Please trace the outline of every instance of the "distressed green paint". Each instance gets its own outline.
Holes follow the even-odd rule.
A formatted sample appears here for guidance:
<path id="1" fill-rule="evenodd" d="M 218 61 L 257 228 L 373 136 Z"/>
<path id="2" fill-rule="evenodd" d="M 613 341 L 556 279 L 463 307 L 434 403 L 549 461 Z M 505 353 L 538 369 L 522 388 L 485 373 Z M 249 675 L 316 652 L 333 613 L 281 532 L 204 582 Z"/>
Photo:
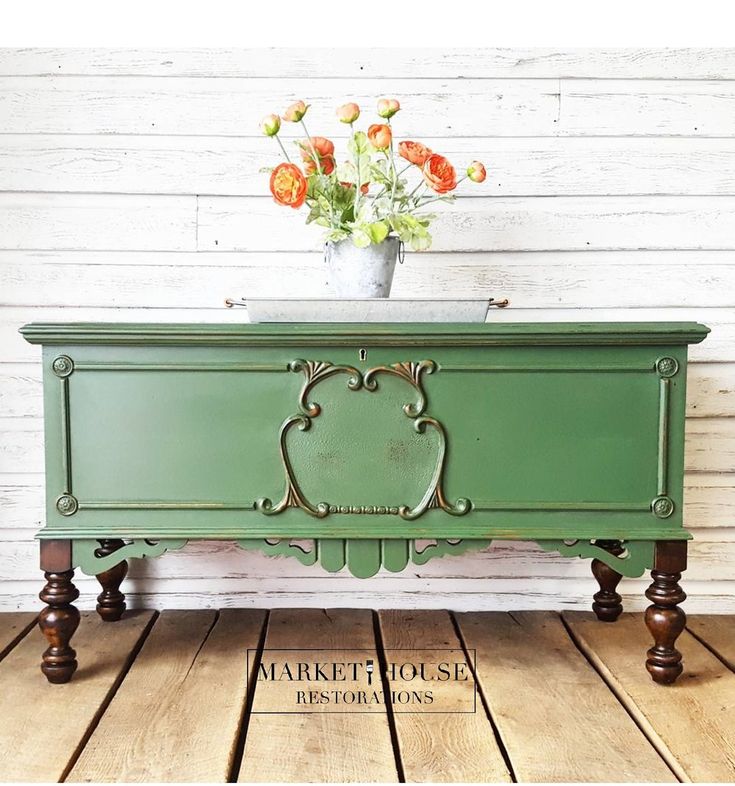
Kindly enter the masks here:
<path id="1" fill-rule="evenodd" d="M 236 542 L 245 550 L 258 550 L 269 556 L 286 556 L 295 558 L 306 567 L 319 563 L 327 572 L 338 572 L 346 566 L 353 575 L 359 578 L 373 577 L 382 567 L 391 572 L 401 572 L 410 562 L 420 566 L 432 559 L 450 555 L 457 555 L 489 546 L 491 541 L 481 540 L 438 540 L 423 544 L 403 539 L 329 539 L 313 540 L 306 544 L 282 540 L 241 539 Z M 626 577 L 637 577 L 653 566 L 654 542 L 629 541 L 623 543 L 625 550 L 620 556 L 616 556 L 587 540 L 571 543 L 555 540 L 540 540 L 537 544 L 547 551 L 555 551 L 567 557 L 598 558 Z M 124 560 L 160 556 L 167 551 L 182 548 L 187 540 L 132 541 L 107 556 L 98 556 L 99 543 L 95 540 L 79 539 L 72 542 L 72 565 L 88 575 L 96 575 L 110 569 Z"/>
<path id="2" fill-rule="evenodd" d="M 140 542 L 229 539 L 288 554 L 335 571 L 347 567 L 368 576 L 382 565 L 393 572 L 441 553 L 453 553 L 498 539 L 589 542 L 596 539 L 644 542 L 689 538 L 681 520 L 687 345 L 703 340 L 708 328 L 694 323 L 502 324 L 476 325 L 157 325 L 89 324 L 29 325 L 21 330 L 30 342 L 43 344 L 47 514 L 40 538 L 70 538 L 81 544 L 112 537 Z M 311 506 L 327 505 L 322 517 L 298 505 L 286 505 L 270 516 L 258 500 L 283 500 L 285 477 L 278 432 L 294 412 L 310 421 L 307 428 L 292 427 L 285 438 L 297 485 Z M 353 368 L 361 384 L 349 388 L 347 375 L 328 375 L 304 395 L 304 376 L 294 362 Z M 291 539 L 317 539 L 318 545 L 308 554 L 287 544 Z M 415 539 L 437 540 L 435 547 L 416 550 Z"/>

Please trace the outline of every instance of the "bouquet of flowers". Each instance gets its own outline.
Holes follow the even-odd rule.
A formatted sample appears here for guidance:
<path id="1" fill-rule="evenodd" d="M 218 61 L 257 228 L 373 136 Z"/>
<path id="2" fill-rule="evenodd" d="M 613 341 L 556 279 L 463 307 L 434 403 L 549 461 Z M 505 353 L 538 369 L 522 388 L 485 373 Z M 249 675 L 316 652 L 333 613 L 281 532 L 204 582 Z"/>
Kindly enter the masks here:
<path id="1" fill-rule="evenodd" d="M 485 180 L 486 170 L 481 162 L 475 160 L 466 169 L 465 175 L 458 180 L 455 168 L 446 158 L 419 142 L 406 140 L 398 143 L 396 157 L 391 120 L 401 109 L 398 99 L 382 98 L 377 103 L 377 114 L 385 122 L 369 125 L 367 132 L 356 130 L 355 125 L 361 113 L 358 104 L 348 102 L 335 110 L 339 121 L 350 126 L 351 132 L 347 145 L 348 159 L 337 163 L 333 141 L 321 136 L 311 136 L 303 120 L 310 106 L 302 101 L 294 102 L 280 118 L 277 114 L 266 115 L 261 124 L 261 131 L 278 142 L 286 160 L 271 170 L 270 191 L 278 204 L 295 208 L 308 208 L 306 222 L 326 227 L 326 241 L 338 242 L 349 237 L 358 248 L 378 244 L 392 234 L 416 251 L 428 249 L 432 241 L 428 228 L 434 216 L 423 211 L 432 203 L 455 200 L 453 192 L 464 178 L 479 184 Z M 282 120 L 301 125 L 306 138 L 296 143 L 301 166 L 293 162 L 279 136 Z"/>

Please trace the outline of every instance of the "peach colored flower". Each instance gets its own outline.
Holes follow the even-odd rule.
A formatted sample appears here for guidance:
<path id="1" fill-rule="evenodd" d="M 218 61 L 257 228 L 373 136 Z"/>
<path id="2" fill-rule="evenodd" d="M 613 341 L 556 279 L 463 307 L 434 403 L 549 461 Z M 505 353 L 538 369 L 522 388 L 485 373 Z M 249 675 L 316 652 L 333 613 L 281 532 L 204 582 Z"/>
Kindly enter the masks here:
<path id="1" fill-rule="evenodd" d="M 412 141 L 402 141 L 398 147 L 399 155 L 413 164 L 422 167 L 428 158 L 433 155 L 433 151 L 424 145 L 420 143 Z"/>
<path id="2" fill-rule="evenodd" d="M 335 167 L 334 150 L 334 145 L 332 141 L 323 137 L 312 137 L 309 139 L 299 142 L 300 151 L 304 166 L 307 175 L 313 174 L 316 170 L 316 165 L 312 150 L 315 152 L 319 159 L 320 166 L 324 174 L 331 174 Z"/>
<path id="3" fill-rule="evenodd" d="M 439 194 L 443 194 L 455 189 L 457 184 L 456 177 L 456 171 L 450 162 L 444 157 L 437 154 L 433 154 L 425 161 L 422 171 L 424 181 L 434 191 Z"/>
<path id="4" fill-rule="evenodd" d="M 354 123 L 359 117 L 360 113 L 360 107 L 355 103 L 347 103 L 337 108 L 336 113 L 340 122 L 348 124 Z"/>
<path id="5" fill-rule="evenodd" d="M 275 114 L 269 114 L 262 119 L 261 124 L 261 130 L 264 135 L 269 136 L 275 136 L 279 132 L 281 124 L 281 120 L 279 116 Z"/>
<path id="6" fill-rule="evenodd" d="M 486 179 L 486 170 L 484 165 L 478 161 L 473 161 L 468 167 L 466 171 L 468 178 L 474 182 L 481 183 Z"/>
<path id="7" fill-rule="evenodd" d="M 319 156 L 319 162 L 322 173 L 329 176 L 335 169 L 335 160 L 334 156 Z M 304 168 L 307 175 L 314 174 L 317 170 L 316 164 L 313 157 L 309 156 L 309 158 L 304 160 Z"/>
<path id="8" fill-rule="evenodd" d="M 373 124 L 368 129 L 367 136 L 372 145 L 378 150 L 385 150 L 391 145 L 392 133 L 389 126 L 382 124 Z"/>
<path id="9" fill-rule="evenodd" d="M 270 185 L 271 193 L 278 204 L 295 208 L 301 207 L 304 203 L 307 191 L 307 181 L 299 167 L 290 163 L 281 163 L 271 172 Z"/>
<path id="10" fill-rule="evenodd" d="M 389 119 L 401 109 L 399 101 L 395 99 L 382 98 L 378 100 L 377 109 L 379 116 L 386 119 Z"/>
<path id="11" fill-rule="evenodd" d="M 303 100 L 299 100 L 290 105 L 283 114 L 283 119 L 290 122 L 299 122 L 305 115 L 308 109 L 308 105 Z"/>

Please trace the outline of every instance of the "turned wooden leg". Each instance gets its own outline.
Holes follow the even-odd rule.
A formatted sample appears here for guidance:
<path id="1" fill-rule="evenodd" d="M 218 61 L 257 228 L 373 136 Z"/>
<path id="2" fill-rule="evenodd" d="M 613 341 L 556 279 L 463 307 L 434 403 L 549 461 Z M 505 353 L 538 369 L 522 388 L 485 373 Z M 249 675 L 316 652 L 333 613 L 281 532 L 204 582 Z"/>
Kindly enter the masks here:
<path id="1" fill-rule="evenodd" d="M 49 644 L 42 657 L 41 669 L 50 683 L 65 683 L 69 681 L 77 667 L 76 652 L 70 645 L 71 639 L 79 624 L 80 617 L 78 609 L 71 604 L 80 594 L 72 582 L 74 570 L 66 570 L 61 572 L 44 572 L 47 583 L 39 596 L 44 603 L 49 604 L 39 614 L 39 626 Z"/>
<path id="2" fill-rule="evenodd" d="M 653 582 L 646 592 L 646 597 L 654 604 L 647 608 L 645 616 L 646 624 L 656 643 L 647 652 L 646 668 L 655 682 L 662 684 L 672 684 L 683 671 L 682 655 L 674 646 L 677 639 L 685 627 L 686 615 L 678 605 L 686 599 L 686 595 L 678 584 L 682 571 L 686 569 L 687 541 L 666 541 L 656 543 L 655 562 L 651 575 Z"/>
<path id="3" fill-rule="evenodd" d="M 124 560 L 117 565 L 105 572 L 97 574 L 97 579 L 102 587 L 102 592 L 98 595 L 96 610 L 100 617 L 106 622 L 119 621 L 126 609 L 125 596 L 119 589 L 127 574 L 129 564 Z M 117 539 L 100 539 L 100 547 L 97 551 L 98 556 L 108 556 L 124 545 L 124 541 Z"/>
<path id="4" fill-rule="evenodd" d="M 606 622 L 614 622 L 619 616 L 623 610 L 622 599 L 616 590 L 622 576 L 604 562 L 594 558 L 592 562 L 592 572 L 599 585 L 600 590 L 594 594 L 592 608 L 599 620 Z M 615 555 L 621 554 L 624 550 L 619 541 L 597 541 L 595 544 Z"/>

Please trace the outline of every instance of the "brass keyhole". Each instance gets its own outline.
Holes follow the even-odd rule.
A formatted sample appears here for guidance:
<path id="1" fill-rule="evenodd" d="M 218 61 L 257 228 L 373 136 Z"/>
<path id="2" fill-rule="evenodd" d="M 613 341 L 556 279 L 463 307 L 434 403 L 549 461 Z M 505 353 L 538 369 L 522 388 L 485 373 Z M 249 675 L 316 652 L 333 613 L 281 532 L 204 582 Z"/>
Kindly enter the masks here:
<path id="1" fill-rule="evenodd" d="M 359 349 L 359 359 L 364 362 L 367 358 L 367 350 L 363 349 Z"/>

